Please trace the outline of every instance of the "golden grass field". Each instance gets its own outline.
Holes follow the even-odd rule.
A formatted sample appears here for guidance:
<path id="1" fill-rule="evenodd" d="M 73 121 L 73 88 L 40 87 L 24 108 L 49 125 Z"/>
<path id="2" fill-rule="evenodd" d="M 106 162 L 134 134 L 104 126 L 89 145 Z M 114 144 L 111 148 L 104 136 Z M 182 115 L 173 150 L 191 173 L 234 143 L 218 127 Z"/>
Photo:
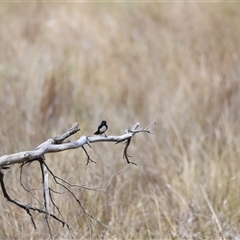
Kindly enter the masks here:
<path id="1" fill-rule="evenodd" d="M 140 133 L 134 137 L 128 150 L 137 166 L 128 164 L 122 157 L 124 144 L 96 143 L 87 151 L 98 164 L 85 165 L 87 159 L 82 149 L 46 155 L 46 162 L 55 174 L 73 183 L 83 183 L 90 187 L 100 186 L 104 189 L 113 175 L 120 171 L 112 180 L 105 193 L 80 189 L 73 189 L 87 211 L 107 227 L 106 228 L 96 222 L 91 223 L 83 214 L 75 200 L 69 194 L 53 195 L 65 219 L 71 225 L 71 231 L 52 220 L 50 222 L 55 239 L 119 239 L 240 239 L 240 58 L 240 5 L 236 3 L 163 2 L 159 3 L 116 3 L 106 2 L 84 3 L 57 3 L 37 2 L 27 3 L 1 2 L 0 7 L 0 81 L 1 124 L 0 129 L 1 156 L 35 148 L 49 138 L 59 135 L 69 129 L 73 122 L 78 122 L 81 130 L 69 140 L 76 140 L 82 135 L 92 135 L 103 118 L 109 125 L 108 135 L 123 135 L 126 128 L 131 127 L 138 121 L 144 128 L 156 119 L 157 123 L 152 129 L 156 135 Z M 43 216 L 33 212 L 38 230 L 33 228 L 29 217 L 24 210 L 18 208 L 4 198 L 1 190 L 0 239 L 49 239 L 49 232 Z M 34 206 L 40 205 L 19 183 L 19 165 L 13 165 L 10 170 L 4 170 L 6 187 L 13 198 Z M 38 163 L 33 163 L 24 169 L 23 183 L 38 199 L 42 199 L 41 173 Z M 51 187 L 61 191 L 59 187 L 50 181 Z"/>

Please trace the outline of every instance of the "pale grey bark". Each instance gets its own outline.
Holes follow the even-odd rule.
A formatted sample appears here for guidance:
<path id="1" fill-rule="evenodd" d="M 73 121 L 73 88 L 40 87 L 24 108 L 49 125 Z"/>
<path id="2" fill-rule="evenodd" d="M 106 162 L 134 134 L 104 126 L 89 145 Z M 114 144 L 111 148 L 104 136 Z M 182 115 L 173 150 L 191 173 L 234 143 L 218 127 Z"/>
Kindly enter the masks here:
<path id="1" fill-rule="evenodd" d="M 73 142 L 62 143 L 58 143 L 56 139 L 60 137 L 58 137 L 49 139 L 37 147 L 35 150 L 25 151 L 13 154 L 1 156 L 0 159 L 0 168 L 10 165 L 18 163 L 22 163 L 36 159 L 42 158 L 45 154 L 63 151 L 80 148 L 87 144 L 90 145 L 91 143 L 102 142 L 113 142 L 117 143 L 122 142 L 129 140 L 137 133 L 142 132 L 146 132 L 150 133 L 149 129 L 152 125 L 156 124 L 155 120 L 153 123 L 146 128 L 144 128 L 137 130 L 137 129 L 140 124 L 136 123 L 131 129 L 127 129 L 125 134 L 118 136 L 94 136 L 90 137 L 83 135 L 77 140 Z M 64 133 L 62 136 L 63 140 L 73 133 L 68 134 Z M 78 128 L 77 123 L 74 123 L 72 129 L 75 125 L 75 128 Z M 128 155 L 124 155 L 125 158 Z M 127 150 L 127 148 L 124 149 Z"/>

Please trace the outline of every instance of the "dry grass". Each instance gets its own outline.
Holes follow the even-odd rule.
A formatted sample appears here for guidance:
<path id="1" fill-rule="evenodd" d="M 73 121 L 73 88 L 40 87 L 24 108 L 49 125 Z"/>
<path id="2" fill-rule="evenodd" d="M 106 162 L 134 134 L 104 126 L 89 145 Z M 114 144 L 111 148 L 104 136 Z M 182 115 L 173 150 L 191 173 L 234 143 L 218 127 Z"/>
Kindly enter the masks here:
<path id="1" fill-rule="evenodd" d="M 240 107 L 240 46 L 239 41 L 240 7 L 235 3 L 46 3 L 31 3 L 1 3 L 0 14 L 0 53 L 1 155 L 32 149 L 49 137 L 58 135 L 68 129 L 74 121 L 79 122 L 81 130 L 75 138 L 82 134 L 91 135 L 101 120 L 106 119 L 109 125 L 108 134 L 122 134 L 126 127 L 130 127 L 138 120 L 144 127 L 155 119 L 159 122 L 155 127 L 156 135 L 137 135 L 130 148 L 138 167 L 127 165 L 122 158 L 122 147 L 109 144 L 95 144 L 89 152 L 98 163 L 85 166 L 86 157 L 81 150 L 72 151 L 46 156 L 48 164 L 56 174 L 74 182 L 84 182 L 92 186 L 106 186 L 112 174 L 123 169 L 113 180 L 105 193 L 76 190 L 77 194 L 81 200 L 94 205 L 85 207 L 112 231 L 98 225 L 91 226 L 76 204 L 68 195 L 55 197 L 72 230 L 72 235 L 77 239 L 86 239 L 100 237 L 104 239 L 217 239 L 221 237 L 235 239 L 240 238 L 240 170 L 239 165 Z M 38 229 L 34 231 L 27 214 L 1 198 L 0 239 L 48 239 L 48 233 L 43 217 L 36 217 Z M 26 194 L 18 183 L 19 166 L 12 166 L 10 170 L 5 172 L 5 180 L 13 197 L 33 204 L 31 196 Z M 24 183 L 30 188 L 41 188 L 41 178 L 38 165 L 33 163 L 25 172 Z M 52 222 L 56 239 L 69 239 L 70 235 L 68 231 Z M 34 191 L 39 198 L 42 191 Z"/>

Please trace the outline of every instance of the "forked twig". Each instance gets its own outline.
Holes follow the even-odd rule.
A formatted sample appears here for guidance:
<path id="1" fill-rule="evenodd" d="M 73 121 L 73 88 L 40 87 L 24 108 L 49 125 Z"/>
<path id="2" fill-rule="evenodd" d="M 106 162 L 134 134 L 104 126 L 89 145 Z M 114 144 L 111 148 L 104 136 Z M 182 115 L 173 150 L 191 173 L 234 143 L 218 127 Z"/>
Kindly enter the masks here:
<path id="1" fill-rule="evenodd" d="M 137 166 L 138 165 L 134 162 L 129 161 L 129 157 L 133 157 L 127 153 L 128 148 L 131 142 L 131 138 L 129 138 L 126 142 L 125 149 L 124 147 L 123 159 L 126 158 L 128 164 L 132 164 Z"/>
<path id="2" fill-rule="evenodd" d="M 90 164 L 89 163 L 90 160 L 92 162 L 96 164 L 98 163 L 96 162 L 93 160 L 92 160 L 84 147 L 83 145 L 82 147 L 84 151 L 87 156 L 87 161 L 86 165 Z"/>
<path id="3" fill-rule="evenodd" d="M 138 126 L 141 124 L 137 123 L 133 126 L 131 130 L 127 129 L 126 131 L 127 133 L 131 133 L 133 134 L 128 137 L 130 138 L 124 139 L 120 139 L 114 144 L 117 144 L 121 142 L 127 143 L 126 144 L 124 148 L 123 156 L 123 160 L 124 158 L 126 159 L 128 164 L 132 164 L 137 165 L 135 162 L 131 162 L 129 159 L 129 157 L 133 157 L 127 153 L 128 148 L 131 142 L 132 137 L 137 133 L 142 132 L 146 132 L 150 134 L 156 134 L 154 133 L 149 131 L 149 130 L 152 126 L 156 124 L 156 120 L 152 123 L 148 126 L 148 127 L 137 130 Z"/>

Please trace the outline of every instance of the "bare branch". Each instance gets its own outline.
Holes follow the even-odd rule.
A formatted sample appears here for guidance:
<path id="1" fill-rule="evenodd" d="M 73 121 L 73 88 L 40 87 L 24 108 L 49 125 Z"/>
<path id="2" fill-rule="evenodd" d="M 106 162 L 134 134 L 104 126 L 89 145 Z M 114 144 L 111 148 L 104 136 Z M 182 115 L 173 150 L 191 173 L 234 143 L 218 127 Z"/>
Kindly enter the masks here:
<path id="1" fill-rule="evenodd" d="M 61 134 L 62 135 L 47 140 L 41 144 L 36 149 L 29 151 L 25 151 L 0 157 L 0 184 L 5 198 L 19 207 L 24 209 L 30 217 L 32 224 L 36 230 L 36 225 L 34 221 L 34 217 L 30 211 L 37 211 L 37 212 L 45 215 L 45 220 L 47 224 L 50 236 L 52 239 L 54 235 L 51 230 L 49 219 L 51 217 L 70 230 L 69 224 L 65 221 L 59 208 L 54 201 L 53 194 L 60 194 L 69 193 L 71 196 L 78 204 L 83 213 L 91 224 L 95 227 L 95 223 L 99 223 L 107 229 L 110 230 L 107 226 L 102 223 L 95 218 L 91 209 L 87 212 L 84 207 L 87 204 L 90 208 L 90 204 L 80 201 L 76 196 L 72 190 L 75 188 L 82 188 L 88 190 L 104 192 L 106 191 L 111 182 L 113 177 L 121 172 L 119 171 L 112 176 L 107 186 L 103 190 L 98 187 L 90 188 L 85 185 L 73 184 L 55 175 L 45 162 L 45 154 L 75 149 L 82 147 L 87 157 L 87 165 L 91 162 L 96 163 L 90 156 L 84 146 L 86 143 L 91 149 L 91 143 L 104 142 L 115 142 L 116 145 L 122 141 L 125 145 L 123 152 L 123 158 L 125 158 L 128 164 L 138 165 L 135 163 L 128 160 L 132 156 L 128 154 L 128 148 L 134 135 L 141 132 L 145 132 L 152 134 L 149 129 L 157 122 L 155 121 L 146 128 L 137 129 L 141 124 L 137 122 L 131 129 L 127 129 L 123 135 L 117 136 L 93 136 L 91 137 L 83 135 L 77 140 L 73 142 L 65 142 L 63 141 L 80 130 L 77 123 L 73 123 L 72 127 L 65 133 Z M 28 205 L 16 200 L 12 199 L 7 192 L 4 182 L 4 175 L 1 169 L 9 169 L 8 165 L 21 163 L 20 178 L 20 184 L 26 191 L 32 195 L 33 199 L 38 201 L 43 206 L 44 210 Z M 29 166 L 34 161 L 38 161 L 40 165 L 42 175 L 43 193 L 44 204 L 35 197 L 33 193 L 33 189 L 27 189 L 22 182 L 22 174 L 24 166 Z M 49 187 L 48 172 L 53 178 L 54 182 L 60 186 L 65 191 L 57 191 Z M 51 213 L 51 205 L 53 208 L 52 212 L 54 213 L 56 208 L 60 218 Z M 70 232 L 71 237 L 73 237 Z"/>
<path id="2" fill-rule="evenodd" d="M 4 175 L 1 170 L 0 173 L 0 180 L 1 186 L 3 193 L 4 197 L 9 201 L 13 203 L 19 207 L 24 209 L 30 217 L 32 223 L 35 229 L 36 229 L 36 225 L 34 221 L 33 217 L 28 206 L 18 201 L 12 199 L 8 194 L 5 187 L 4 180 Z"/>
<path id="3" fill-rule="evenodd" d="M 19 201 L 12 199 L 7 192 L 5 187 L 4 180 L 4 175 L 0 170 L 0 182 L 3 193 L 5 198 L 9 201 L 13 203 L 19 207 L 24 209 L 30 217 L 33 225 L 36 230 L 36 225 L 34 221 L 33 217 L 30 211 L 31 210 L 36 211 L 40 213 L 47 214 L 47 212 L 38 208 L 32 207 L 26 204 L 22 203 Z M 53 214 L 50 214 L 51 217 L 60 222 L 64 226 L 66 225 L 69 229 L 69 224 L 68 224 L 64 221 L 63 221 L 57 217 Z"/>
<path id="4" fill-rule="evenodd" d="M 65 133 L 64 133 L 61 135 L 57 137 L 54 137 L 53 139 L 55 143 L 55 144 L 59 144 L 63 142 L 65 139 L 79 131 L 81 130 L 78 127 L 78 123 L 74 122 L 76 123 L 73 123 L 72 127 Z"/>
<path id="5" fill-rule="evenodd" d="M 50 208 L 50 204 L 49 187 L 48 178 L 48 174 L 45 164 L 42 162 L 45 160 L 40 160 L 42 161 L 39 161 L 42 174 L 43 184 L 43 190 L 44 202 L 45 208 L 47 213 L 45 217 L 47 222 L 48 222 L 48 219 L 51 212 Z"/>
<path id="6" fill-rule="evenodd" d="M 98 136 L 88 137 L 84 135 L 79 138 L 76 142 L 59 143 L 67 137 L 78 131 L 76 122 L 71 129 L 67 132 L 56 138 L 49 139 L 40 145 L 34 150 L 30 151 L 26 151 L 18 153 L 7 155 L 0 157 L 0 168 L 5 167 L 12 164 L 21 163 L 32 160 L 41 158 L 46 154 L 74 149 L 82 147 L 86 144 L 90 145 L 91 143 L 102 142 L 113 142 L 117 143 L 125 141 L 133 137 L 136 133 L 145 132 L 150 133 L 149 128 L 153 125 L 157 123 L 155 121 L 145 129 L 135 130 L 141 124 L 137 123 L 130 129 L 132 130 L 127 130 L 125 134 L 118 136 Z M 88 161 L 92 159 L 89 158 Z"/>
<path id="7" fill-rule="evenodd" d="M 156 120 L 155 121 L 148 126 L 149 127 L 139 129 L 138 131 L 137 128 L 140 124 L 138 122 L 138 126 L 137 124 L 134 125 L 130 131 L 136 133 L 142 132 L 146 132 L 150 134 L 156 134 L 154 133 L 149 131 L 150 128 L 157 123 Z"/>

